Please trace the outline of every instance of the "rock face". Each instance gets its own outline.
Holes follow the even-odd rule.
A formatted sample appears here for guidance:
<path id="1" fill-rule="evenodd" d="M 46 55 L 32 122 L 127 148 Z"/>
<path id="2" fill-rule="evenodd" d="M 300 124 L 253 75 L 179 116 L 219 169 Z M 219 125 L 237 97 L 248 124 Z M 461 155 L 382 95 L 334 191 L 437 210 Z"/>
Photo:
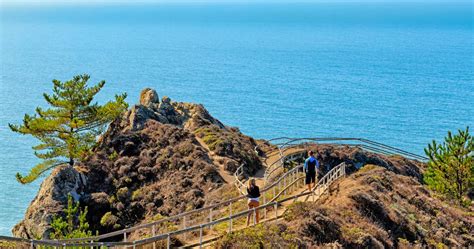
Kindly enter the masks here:
<path id="1" fill-rule="evenodd" d="M 231 174 L 241 163 L 246 163 L 249 174 L 261 168 L 261 162 L 253 150 L 256 144 L 253 139 L 242 134 L 238 129 L 225 126 L 218 120 L 212 117 L 202 105 L 189 103 L 175 102 L 166 97 L 159 101 L 157 92 L 148 88 L 141 92 L 139 104 L 133 106 L 121 117 L 112 123 L 106 133 L 102 135 L 92 155 L 74 167 L 58 168 L 46 179 L 36 197 L 29 207 L 24 219 L 13 230 L 13 235 L 28 238 L 48 238 L 50 230 L 50 223 L 53 215 L 60 214 L 67 202 L 67 196 L 70 192 L 81 204 L 89 207 L 88 220 L 92 230 L 103 233 L 138 224 L 155 216 L 166 216 L 201 207 L 208 201 L 207 195 L 219 190 L 226 183 L 221 174 Z"/>
<path id="2" fill-rule="evenodd" d="M 145 124 L 149 120 L 155 120 L 163 124 L 170 124 L 190 130 L 194 130 L 206 126 L 213 125 L 221 129 L 226 129 L 226 127 L 218 120 L 212 117 L 202 105 L 196 104 L 171 101 L 169 97 L 164 96 L 160 103 L 158 99 L 158 95 L 154 90 L 147 88 L 142 91 L 140 98 L 140 105 L 133 106 L 124 116 L 120 125 L 121 129 L 134 131 L 143 129 Z"/>
<path id="3" fill-rule="evenodd" d="M 150 88 L 145 88 L 145 89 L 141 91 L 140 98 L 140 105 L 142 105 L 146 107 L 152 107 L 152 105 L 157 104 L 159 104 L 159 97 L 156 91 Z"/>
<path id="4" fill-rule="evenodd" d="M 87 184 L 87 177 L 73 168 L 68 166 L 65 166 L 54 169 L 50 176 L 45 179 L 40 188 L 38 194 L 32 202 L 26 212 L 24 220 L 23 220 L 13 228 L 14 235 L 25 238 L 36 238 L 48 239 L 51 231 L 49 225 L 52 220 L 52 217 L 61 213 L 67 202 L 68 194 L 71 194 L 75 200 L 79 200 L 80 196 L 83 195 Z"/>

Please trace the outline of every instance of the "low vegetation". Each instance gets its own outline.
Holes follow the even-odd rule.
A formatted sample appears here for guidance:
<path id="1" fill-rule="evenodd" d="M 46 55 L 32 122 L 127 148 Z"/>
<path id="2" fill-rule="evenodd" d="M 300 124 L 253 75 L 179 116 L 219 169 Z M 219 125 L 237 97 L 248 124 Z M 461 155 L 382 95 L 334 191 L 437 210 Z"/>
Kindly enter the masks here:
<path id="1" fill-rule="evenodd" d="M 289 230 L 288 227 L 281 223 L 277 224 L 261 224 L 236 232 L 227 234 L 214 245 L 218 248 L 300 248 L 302 244 L 296 236 L 294 232 Z"/>
<path id="2" fill-rule="evenodd" d="M 213 152 L 217 155 L 223 157 L 231 158 L 232 160 L 225 163 L 224 168 L 232 173 L 243 163 L 246 164 L 246 173 L 251 174 L 255 173 L 261 166 L 261 162 L 255 152 L 254 148 L 256 144 L 255 140 L 252 138 L 244 135 L 236 128 L 221 129 L 213 124 L 196 129 L 194 132 L 209 148 Z"/>
<path id="3" fill-rule="evenodd" d="M 79 203 L 74 201 L 71 195 L 69 195 L 67 207 L 64 211 L 66 216 L 65 217 L 59 216 L 55 216 L 52 220 L 51 227 L 53 231 L 50 235 L 51 239 L 64 239 L 79 238 L 88 237 L 92 236 L 92 232 L 89 229 L 89 224 L 86 219 L 88 211 L 88 208 L 81 209 Z"/>
<path id="4" fill-rule="evenodd" d="M 295 203 L 288 207 L 283 219 L 267 224 L 247 229 L 223 237 L 217 244 L 219 248 L 242 248 L 254 246 L 256 248 L 274 248 L 273 242 L 276 241 L 285 247 L 297 246 L 301 248 L 328 247 L 363 248 L 380 248 L 467 247 L 474 243 L 474 228 L 472 210 L 450 205 L 434 196 L 416 177 L 394 172 L 400 172 L 397 160 L 392 161 L 386 161 L 387 166 L 392 166 L 392 170 L 374 164 L 365 166 L 359 171 L 337 182 L 330 187 L 327 195 L 315 202 Z"/>

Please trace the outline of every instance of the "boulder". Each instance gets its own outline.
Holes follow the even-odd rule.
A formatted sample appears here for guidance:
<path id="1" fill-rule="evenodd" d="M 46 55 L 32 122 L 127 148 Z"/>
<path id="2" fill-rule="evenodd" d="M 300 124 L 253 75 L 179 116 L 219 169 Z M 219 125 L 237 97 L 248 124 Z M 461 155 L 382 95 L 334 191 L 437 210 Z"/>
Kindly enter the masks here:
<path id="1" fill-rule="evenodd" d="M 26 211 L 25 218 L 13 228 L 12 232 L 14 236 L 25 238 L 35 239 L 39 238 L 48 239 L 51 231 L 50 223 L 51 223 L 53 217 L 61 212 L 67 205 L 67 200 L 69 193 L 78 202 L 84 194 L 84 190 L 87 183 L 87 177 L 72 167 L 68 166 L 63 166 L 54 169 L 50 176 L 47 177 L 41 185 L 39 192 Z"/>
<path id="2" fill-rule="evenodd" d="M 146 107 L 151 107 L 155 105 L 155 104 L 159 104 L 159 97 L 157 92 L 153 89 L 149 88 L 146 88 L 142 90 L 140 94 L 140 105 L 142 105 Z"/>

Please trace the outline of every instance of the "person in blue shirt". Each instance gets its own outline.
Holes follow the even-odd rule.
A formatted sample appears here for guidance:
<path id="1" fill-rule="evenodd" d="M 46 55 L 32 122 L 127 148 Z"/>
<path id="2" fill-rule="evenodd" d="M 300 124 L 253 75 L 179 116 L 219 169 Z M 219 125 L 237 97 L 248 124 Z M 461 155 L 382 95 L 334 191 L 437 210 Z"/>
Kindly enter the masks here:
<path id="1" fill-rule="evenodd" d="M 315 158 L 314 153 L 313 151 L 308 151 L 309 156 L 305 161 L 304 166 L 304 170 L 306 174 L 306 177 L 305 182 L 307 185 L 310 192 L 312 191 L 312 184 L 314 184 L 315 183 L 317 170 L 319 170 L 320 165 L 318 160 Z"/>

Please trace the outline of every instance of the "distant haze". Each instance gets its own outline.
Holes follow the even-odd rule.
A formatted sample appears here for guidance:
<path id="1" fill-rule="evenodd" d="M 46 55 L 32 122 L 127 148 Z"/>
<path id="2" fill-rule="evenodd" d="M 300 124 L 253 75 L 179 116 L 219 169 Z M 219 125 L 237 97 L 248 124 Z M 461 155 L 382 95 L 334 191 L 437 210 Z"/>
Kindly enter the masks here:
<path id="1" fill-rule="evenodd" d="M 325 2 L 332 3 L 337 2 L 341 3 L 346 2 L 350 3 L 359 2 L 368 2 L 372 3 L 376 2 L 381 3 L 396 3 L 403 2 L 410 3 L 408 2 L 419 3 L 431 3 L 436 2 L 455 3 L 457 2 L 468 3 L 472 0 L 139 0 L 135 1 L 125 0 L 1 0 L 0 3 L 8 5 L 14 5 L 35 4 L 33 5 L 54 4 L 68 5 L 85 4 L 89 5 L 92 4 L 142 4 L 165 3 L 236 3 L 289 3 L 320 3 Z"/>

